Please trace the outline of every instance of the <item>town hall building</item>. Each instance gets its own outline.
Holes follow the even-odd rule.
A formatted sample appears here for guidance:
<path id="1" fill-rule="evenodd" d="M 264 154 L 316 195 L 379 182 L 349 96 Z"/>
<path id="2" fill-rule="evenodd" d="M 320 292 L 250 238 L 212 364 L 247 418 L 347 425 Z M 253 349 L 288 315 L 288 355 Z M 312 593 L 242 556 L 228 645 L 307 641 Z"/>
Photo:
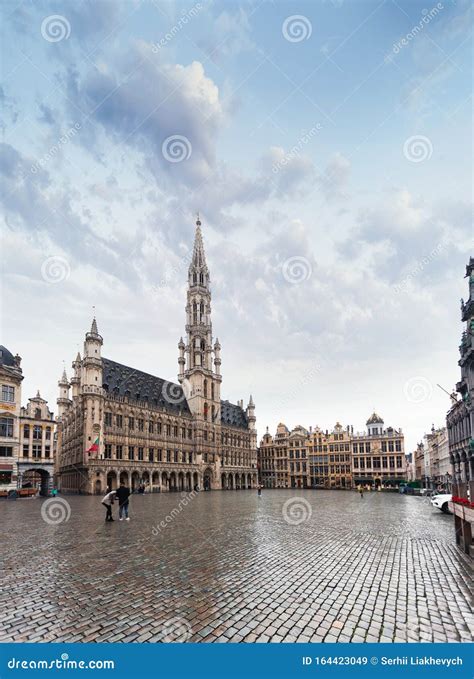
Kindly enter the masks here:
<path id="1" fill-rule="evenodd" d="M 186 339 L 178 342 L 178 385 L 102 356 L 103 340 L 94 317 L 91 329 L 85 336 L 83 356 L 78 354 L 72 364 L 73 374 L 69 381 L 65 370 L 59 382 L 58 415 L 58 441 L 57 470 L 61 492 L 102 493 L 108 488 L 115 489 L 122 480 L 133 489 L 161 492 L 176 491 L 255 488 L 257 484 L 257 441 L 255 407 L 251 396 L 245 409 L 242 400 L 236 404 L 221 399 L 221 345 L 212 335 L 210 278 L 202 239 L 201 222 L 197 219 L 192 261 L 189 267 L 186 312 Z"/>

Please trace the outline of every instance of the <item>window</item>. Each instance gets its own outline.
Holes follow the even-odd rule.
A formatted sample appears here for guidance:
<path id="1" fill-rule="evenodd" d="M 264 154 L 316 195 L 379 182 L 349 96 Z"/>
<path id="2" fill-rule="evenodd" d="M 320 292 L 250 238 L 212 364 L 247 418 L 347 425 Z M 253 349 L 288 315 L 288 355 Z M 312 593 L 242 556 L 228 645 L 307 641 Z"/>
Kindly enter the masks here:
<path id="1" fill-rule="evenodd" d="M 157 454 L 157 460 L 158 462 L 162 462 L 162 449 L 158 449 Z"/>
<path id="2" fill-rule="evenodd" d="M 0 420 L 0 436 L 5 437 L 13 437 L 13 433 L 14 419 L 9 417 L 2 417 Z"/>
<path id="3" fill-rule="evenodd" d="M 129 460 L 134 460 L 135 453 L 134 452 L 134 446 L 129 446 L 128 449 L 128 456 Z"/>
<path id="4" fill-rule="evenodd" d="M 176 439 L 178 436 L 178 426 L 174 425 L 176 426 L 173 426 L 173 435 Z"/>
<path id="5" fill-rule="evenodd" d="M 117 428 L 123 428 L 123 416 L 121 415 L 116 415 L 116 424 Z"/>
<path id="6" fill-rule="evenodd" d="M 138 430 L 142 432 L 144 431 L 144 420 L 142 419 L 138 419 Z"/>
<path id="7" fill-rule="evenodd" d="M 13 386 L 8 385 L 4 385 L 2 384 L 1 396 L 1 400 L 5 402 L 9 402 L 13 403 L 15 400 L 15 390 Z"/>
<path id="8" fill-rule="evenodd" d="M 154 448 L 149 448 L 149 452 L 148 457 L 149 461 L 152 462 L 154 461 Z"/>
<path id="9" fill-rule="evenodd" d="M 46 431 L 45 436 L 46 440 L 51 440 L 51 427 L 46 427 Z"/>
<path id="10" fill-rule="evenodd" d="M 33 428 L 33 439 L 35 440 L 41 440 L 42 436 L 42 427 L 39 425 L 35 425 Z"/>
<path id="11" fill-rule="evenodd" d="M 23 444 L 23 457 L 28 457 L 29 455 L 29 444 Z"/>
<path id="12" fill-rule="evenodd" d="M 107 459 L 111 459 L 112 457 L 112 448 L 111 444 L 105 444 L 104 453 L 104 458 Z"/>
<path id="13" fill-rule="evenodd" d="M 382 468 L 387 468 L 387 456 L 383 456 L 382 459 Z"/>
<path id="14" fill-rule="evenodd" d="M 394 452 L 394 443 L 393 441 L 389 441 L 389 452 Z"/>
<path id="15" fill-rule="evenodd" d="M 401 442 L 400 440 L 396 440 L 395 443 L 395 449 L 397 452 L 401 452 Z"/>
<path id="16" fill-rule="evenodd" d="M 397 468 L 402 468 L 402 458 L 401 456 L 397 456 L 396 459 L 396 464 Z"/>
<path id="17" fill-rule="evenodd" d="M 192 430 L 190 427 L 188 430 L 188 439 L 192 439 Z"/>
<path id="18" fill-rule="evenodd" d="M 105 425 L 108 426 L 112 426 L 112 413 L 110 412 L 105 412 Z"/>
<path id="19" fill-rule="evenodd" d="M 354 469 L 358 469 L 359 467 L 359 460 L 358 458 L 354 458 L 353 465 L 354 463 Z"/>
<path id="20" fill-rule="evenodd" d="M 116 459 L 120 459 L 119 460 L 123 459 L 123 446 L 121 445 L 117 445 L 116 448 Z"/>
<path id="21" fill-rule="evenodd" d="M 166 435 L 169 436 L 171 435 L 171 426 L 170 424 L 166 424 Z"/>
<path id="22" fill-rule="evenodd" d="M 139 461 L 143 461 L 144 459 L 144 449 L 143 447 L 139 447 L 138 450 L 138 459 Z"/>
<path id="23" fill-rule="evenodd" d="M 157 422 L 156 425 L 156 429 L 158 434 L 161 434 L 162 432 L 162 426 L 161 422 Z"/>
<path id="24" fill-rule="evenodd" d="M 204 389 L 203 387 L 204 398 L 207 398 L 208 396 L 208 384 L 207 379 L 204 379 Z"/>
<path id="25" fill-rule="evenodd" d="M 45 446 L 45 458 L 50 458 L 50 453 L 51 449 L 50 446 Z"/>
<path id="26" fill-rule="evenodd" d="M 374 457 L 373 460 L 373 468 L 376 469 L 380 469 L 380 458 L 378 457 Z"/>
<path id="27" fill-rule="evenodd" d="M 0 446 L 0 457 L 12 457 L 13 455 L 13 448 L 10 446 Z"/>
<path id="28" fill-rule="evenodd" d="M 24 425 L 23 433 L 25 439 L 29 439 L 30 435 L 30 426 L 28 425 Z"/>
<path id="29" fill-rule="evenodd" d="M 208 439 L 208 434 L 207 430 L 204 430 L 203 435 L 204 440 L 207 441 Z"/>
<path id="30" fill-rule="evenodd" d="M 386 441 L 382 441 L 381 447 L 382 451 L 383 452 L 387 452 L 387 443 Z"/>
<path id="31" fill-rule="evenodd" d="M 128 420 L 129 431 L 130 430 L 134 430 L 135 422 L 133 417 L 129 417 Z"/>
<path id="32" fill-rule="evenodd" d="M 167 462 L 171 462 L 171 452 L 172 451 L 168 450 L 166 452 L 166 460 Z"/>
<path id="33" fill-rule="evenodd" d="M 149 421 L 148 430 L 150 434 L 153 434 L 154 432 L 154 423 L 151 421 Z"/>
<path id="34" fill-rule="evenodd" d="M 366 453 L 370 453 L 371 448 L 370 446 L 370 442 L 366 442 L 365 447 L 365 451 Z"/>
<path id="35" fill-rule="evenodd" d="M 174 454 L 174 461 L 176 464 L 179 460 L 178 450 L 177 452 L 175 449 Z"/>
<path id="36" fill-rule="evenodd" d="M 32 457 L 35 458 L 41 458 L 41 444 L 32 444 Z"/>

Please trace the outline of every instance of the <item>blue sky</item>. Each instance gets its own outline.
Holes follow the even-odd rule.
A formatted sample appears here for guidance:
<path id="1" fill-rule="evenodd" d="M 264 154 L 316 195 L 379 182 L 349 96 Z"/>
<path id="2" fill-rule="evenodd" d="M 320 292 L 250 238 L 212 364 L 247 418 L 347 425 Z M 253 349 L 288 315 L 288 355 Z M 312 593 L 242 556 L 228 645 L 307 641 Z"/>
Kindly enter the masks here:
<path id="1" fill-rule="evenodd" d="M 471 93 L 472 3 L 401 0 L 294 2 L 98 2 L 11 2 L 3 5 L 2 154 L 4 344 L 24 357 L 24 400 L 38 388 L 54 404 L 58 375 L 78 351 L 95 305 L 106 356 L 173 380 L 176 376 L 177 342 L 184 329 L 186 262 L 192 243 L 195 211 L 200 210 L 213 287 L 213 322 L 223 348 L 223 397 L 234 401 L 254 393 L 260 435 L 280 421 L 331 428 L 337 420 L 361 430 L 374 406 L 392 426 L 404 428 L 410 449 L 433 422 L 442 426 L 449 401 L 435 384 L 451 389 L 458 378 L 459 298 L 467 293 L 463 273 L 472 246 Z M 166 144 L 178 135 L 178 163 Z"/>

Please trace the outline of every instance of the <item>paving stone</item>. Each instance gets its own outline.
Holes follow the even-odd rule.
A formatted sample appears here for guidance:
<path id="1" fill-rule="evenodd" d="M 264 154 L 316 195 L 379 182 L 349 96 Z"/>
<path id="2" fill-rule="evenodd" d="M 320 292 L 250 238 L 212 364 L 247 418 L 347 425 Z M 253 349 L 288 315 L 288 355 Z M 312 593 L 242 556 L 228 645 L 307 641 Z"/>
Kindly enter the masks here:
<path id="1" fill-rule="evenodd" d="M 168 516 L 179 504 L 180 494 L 132 496 L 131 507 L 133 523 L 105 525 L 99 497 L 64 496 L 71 508 L 70 520 L 52 527 L 41 519 L 42 500 L 2 502 L 2 545 L 3 567 L 0 606 L 7 612 L 0 620 L 0 641 L 128 642 L 155 643 L 168 639 L 224 643 L 241 641 L 266 643 L 355 641 L 470 641 L 473 627 L 471 611 L 471 562 L 455 547 L 452 517 L 439 514 L 418 498 L 379 493 L 366 496 L 363 507 L 357 494 L 333 491 L 265 491 L 259 500 L 253 490 L 233 493 L 200 493 L 158 537 L 151 532 L 159 516 Z M 307 498 L 314 510 L 308 522 L 297 526 L 286 524 L 282 511 L 284 502 L 294 496 Z M 334 527 L 334 515 L 350 517 Z"/>

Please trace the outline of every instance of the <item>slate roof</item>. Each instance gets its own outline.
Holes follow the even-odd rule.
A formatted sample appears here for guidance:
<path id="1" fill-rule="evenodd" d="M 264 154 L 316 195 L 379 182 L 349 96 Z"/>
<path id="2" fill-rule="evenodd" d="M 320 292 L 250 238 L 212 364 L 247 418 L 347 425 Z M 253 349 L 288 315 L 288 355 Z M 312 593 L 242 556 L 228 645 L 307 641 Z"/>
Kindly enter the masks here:
<path id="1" fill-rule="evenodd" d="M 221 401 L 221 424 L 246 429 L 248 428 L 248 420 L 244 410 L 240 406 L 233 404 L 228 401 Z"/>
<path id="2" fill-rule="evenodd" d="M 117 396 L 126 396 L 131 400 L 148 402 L 151 407 L 162 408 L 174 414 L 191 414 L 186 398 L 181 385 L 173 383 L 103 357 L 103 387 L 109 394 Z"/>
<path id="3" fill-rule="evenodd" d="M 382 424 L 385 422 L 384 421 L 378 414 L 374 412 L 371 416 L 367 421 L 366 423 L 367 425 L 372 424 L 376 424 L 380 423 Z"/>
<path id="4" fill-rule="evenodd" d="M 15 361 L 13 356 L 9 350 L 5 347 L 3 346 L 4 345 L 0 346 L 0 365 L 8 366 L 12 367 L 15 365 Z"/>
<path id="5" fill-rule="evenodd" d="M 150 407 L 161 408 L 176 415 L 181 413 L 187 415 L 191 414 L 183 389 L 180 385 L 132 368 L 106 358 L 102 358 L 103 370 L 103 386 L 108 394 L 122 397 L 126 396 L 132 401 L 148 402 Z M 246 429 L 248 428 L 248 419 L 243 409 L 239 406 L 228 401 L 221 401 L 221 424 Z"/>

